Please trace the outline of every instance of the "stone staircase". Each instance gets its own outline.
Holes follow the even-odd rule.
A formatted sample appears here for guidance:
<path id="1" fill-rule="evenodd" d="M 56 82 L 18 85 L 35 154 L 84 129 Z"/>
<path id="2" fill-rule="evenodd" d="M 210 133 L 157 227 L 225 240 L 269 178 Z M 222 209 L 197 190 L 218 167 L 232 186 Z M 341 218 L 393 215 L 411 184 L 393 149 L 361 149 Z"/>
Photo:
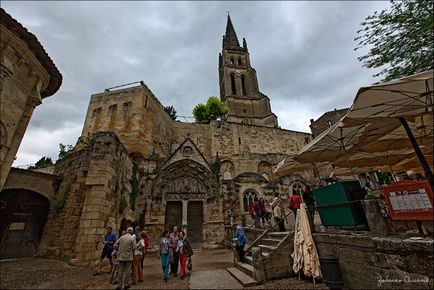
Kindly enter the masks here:
<path id="1" fill-rule="evenodd" d="M 281 278 L 289 275 L 293 273 L 292 268 L 292 260 L 291 256 L 293 247 L 293 232 L 276 232 L 267 230 L 250 245 L 246 248 L 246 263 L 239 262 L 238 256 L 236 250 L 234 253 L 235 266 L 225 269 L 245 287 L 263 283 L 266 280 Z"/>

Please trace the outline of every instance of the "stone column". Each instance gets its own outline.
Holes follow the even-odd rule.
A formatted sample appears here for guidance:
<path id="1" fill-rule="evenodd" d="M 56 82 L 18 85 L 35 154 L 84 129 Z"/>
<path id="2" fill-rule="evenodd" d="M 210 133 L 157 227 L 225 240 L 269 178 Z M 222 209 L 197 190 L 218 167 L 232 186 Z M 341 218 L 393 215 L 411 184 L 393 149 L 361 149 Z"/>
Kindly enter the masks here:
<path id="1" fill-rule="evenodd" d="M 187 230 L 187 226 L 188 224 L 187 219 L 188 201 L 189 200 L 182 200 L 182 222 L 181 229 L 184 230 L 188 236 Z"/>
<path id="2" fill-rule="evenodd" d="M 9 172 L 11 166 L 13 162 L 19 147 L 22 139 L 26 130 L 34 110 L 37 105 L 41 104 L 39 93 L 37 93 L 37 96 L 29 96 L 26 103 L 25 108 L 22 115 L 11 142 L 9 148 L 6 153 L 3 161 L 2 162 L 1 166 L 0 191 L 3 187 Z"/>

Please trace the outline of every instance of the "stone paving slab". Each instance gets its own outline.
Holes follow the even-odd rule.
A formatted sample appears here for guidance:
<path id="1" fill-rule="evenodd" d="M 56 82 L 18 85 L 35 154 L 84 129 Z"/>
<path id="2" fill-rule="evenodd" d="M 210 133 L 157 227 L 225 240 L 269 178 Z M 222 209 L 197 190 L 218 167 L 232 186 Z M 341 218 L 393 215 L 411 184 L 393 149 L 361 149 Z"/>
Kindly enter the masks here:
<path id="1" fill-rule="evenodd" d="M 192 272 L 190 279 L 189 289 L 243 289 L 243 286 L 224 269 L 216 269 L 214 270 Z"/>

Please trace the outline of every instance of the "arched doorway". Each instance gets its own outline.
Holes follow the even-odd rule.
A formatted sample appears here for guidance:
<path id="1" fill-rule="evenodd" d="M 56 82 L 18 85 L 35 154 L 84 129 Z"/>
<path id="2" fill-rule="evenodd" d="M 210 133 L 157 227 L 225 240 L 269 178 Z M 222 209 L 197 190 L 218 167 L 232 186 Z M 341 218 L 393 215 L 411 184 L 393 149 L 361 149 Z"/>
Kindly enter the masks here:
<path id="1" fill-rule="evenodd" d="M 49 201 L 43 196 L 33 191 L 22 189 L 7 189 L 0 192 L 0 236 L 1 240 L 0 247 L 0 255 L 2 259 L 34 256 L 36 252 L 42 234 L 49 210 Z"/>
<path id="2" fill-rule="evenodd" d="M 210 214 L 203 211 L 218 198 L 218 185 L 215 177 L 207 167 L 191 159 L 183 159 L 172 163 L 163 169 L 157 177 L 153 189 L 155 200 L 164 206 L 164 226 L 172 229 L 175 224 L 180 229 L 186 230 L 189 241 L 195 247 L 200 247 L 204 241 L 204 229 L 205 225 Z"/>

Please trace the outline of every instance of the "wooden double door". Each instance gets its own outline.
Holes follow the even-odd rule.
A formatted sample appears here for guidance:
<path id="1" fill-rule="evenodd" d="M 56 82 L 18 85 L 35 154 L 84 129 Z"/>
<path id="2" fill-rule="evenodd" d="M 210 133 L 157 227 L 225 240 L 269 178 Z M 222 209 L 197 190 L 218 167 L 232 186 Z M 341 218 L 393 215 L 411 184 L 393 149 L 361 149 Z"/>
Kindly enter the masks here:
<path id="1" fill-rule="evenodd" d="M 203 237 L 203 201 L 188 201 L 186 208 L 187 235 L 192 247 L 198 248 L 202 245 Z M 184 209 L 182 201 L 168 201 L 166 205 L 165 222 L 166 227 L 172 229 L 176 225 L 180 230 L 183 223 L 183 211 Z"/>
<path id="2" fill-rule="evenodd" d="M 21 189 L 9 189 L 0 192 L 0 255 L 1 259 L 17 258 L 22 257 L 31 257 L 36 253 L 39 242 L 43 232 L 49 209 L 49 203 L 47 199 L 41 195 L 32 191 Z"/>

